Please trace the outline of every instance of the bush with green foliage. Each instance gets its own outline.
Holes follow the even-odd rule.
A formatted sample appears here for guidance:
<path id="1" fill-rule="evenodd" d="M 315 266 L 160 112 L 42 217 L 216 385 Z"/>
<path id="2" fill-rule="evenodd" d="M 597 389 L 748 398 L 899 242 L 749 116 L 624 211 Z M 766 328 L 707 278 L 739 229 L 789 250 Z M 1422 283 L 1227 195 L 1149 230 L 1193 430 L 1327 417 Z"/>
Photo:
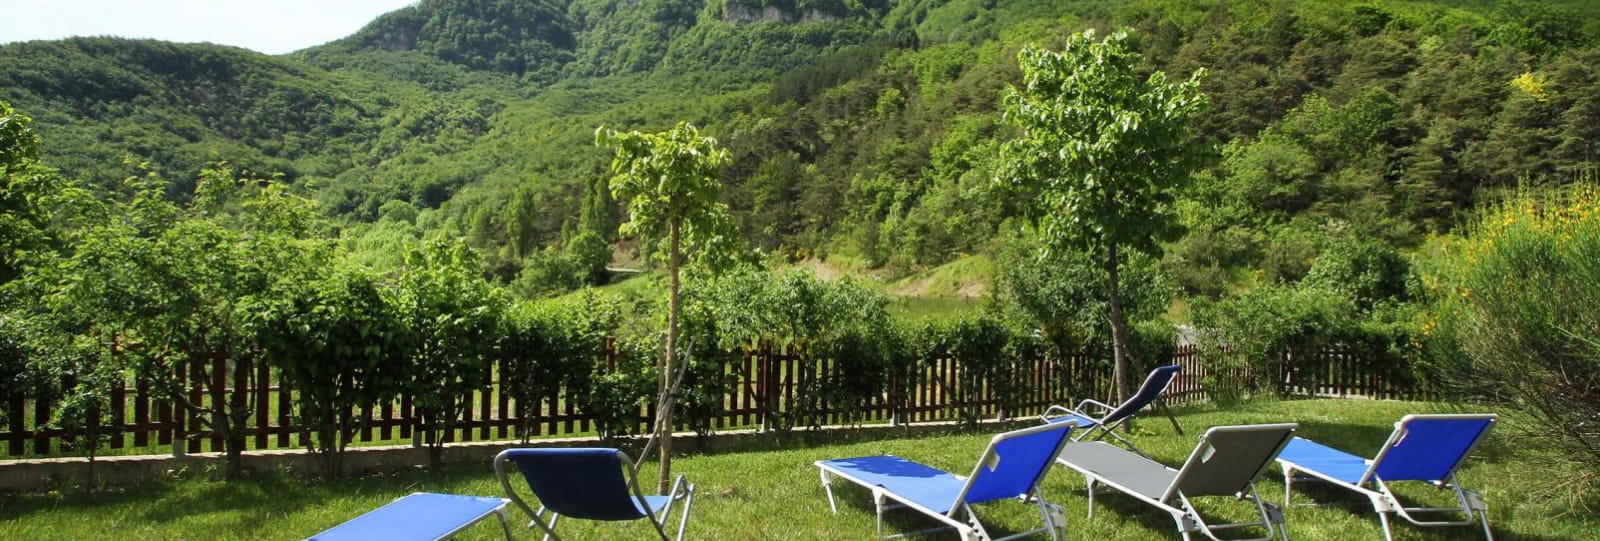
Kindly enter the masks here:
<path id="1" fill-rule="evenodd" d="M 585 231 L 572 236 L 563 246 L 549 248 L 529 256 L 512 284 L 512 289 L 521 296 L 530 298 L 560 294 L 589 286 L 604 285 L 607 276 L 606 265 L 610 262 L 612 255 L 610 246 L 595 232 Z"/>
<path id="2" fill-rule="evenodd" d="M 517 303 L 504 318 L 497 355 L 501 387 L 514 401 L 516 415 L 523 421 L 517 428 L 517 434 L 525 443 L 532 437 L 534 417 L 546 401 L 553 403 L 563 386 L 578 399 L 581 410 L 589 414 L 591 404 L 604 404 L 606 400 L 596 398 L 597 391 L 592 388 L 594 377 L 605 377 L 603 366 L 597 368 L 599 355 L 621 316 L 619 303 L 586 290 L 577 300 L 569 302 L 543 301 Z M 614 431 L 603 430 L 601 434 L 610 438 Z M 602 413 L 595 418 L 610 418 Z"/>
<path id="3" fill-rule="evenodd" d="M 1268 284 L 1216 302 L 1199 302 L 1194 307 L 1194 322 L 1201 332 L 1202 358 L 1212 376 L 1205 382 L 1209 395 L 1226 403 L 1247 394 L 1273 391 L 1277 366 L 1287 358 L 1310 357 L 1326 347 L 1339 343 L 1358 322 L 1356 304 L 1349 297 L 1327 289 L 1283 284 Z"/>
<path id="4" fill-rule="evenodd" d="M 328 476 L 343 476 L 343 454 L 373 406 L 393 400 L 401 391 L 407 356 L 417 345 L 413 342 L 416 338 L 397 312 L 392 290 L 376 274 L 342 263 L 327 269 L 316 281 L 289 284 L 257 308 L 258 338 L 270 361 L 280 372 L 285 382 L 298 391 L 294 395 L 295 418 L 310 431 L 306 443 Z"/>
<path id="5" fill-rule="evenodd" d="M 1457 357 L 1453 366 L 1446 366 L 1450 382 L 1468 397 L 1508 402 L 1537 419 L 1531 434 L 1566 451 L 1558 455 L 1584 467 L 1584 484 L 1592 489 L 1600 479 L 1600 432 L 1595 424 L 1600 415 L 1600 295 L 1600 190 L 1587 183 L 1569 189 L 1545 192 L 1521 192 L 1485 213 L 1472 225 L 1453 268 L 1442 279 L 1441 306 L 1464 356 Z"/>
<path id="6" fill-rule="evenodd" d="M 1338 292 L 1354 301 L 1360 311 L 1367 312 L 1386 306 L 1409 301 L 1415 280 L 1408 260 L 1389 245 L 1370 239 L 1362 239 L 1350 234 L 1332 242 L 1317 258 L 1303 279 L 1306 285 Z"/>
<path id="7" fill-rule="evenodd" d="M 1006 238 L 998 262 L 996 297 L 1002 305 L 1015 309 L 1026 323 L 1041 331 L 1041 336 L 1052 345 L 1054 355 L 1060 357 L 1090 352 L 1099 356 L 1111 350 L 1110 321 L 1108 317 L 1109 293 L 1104 268 L 1086 253 L 1061 249 L 1043 255 L 1036 250 L 1037 240 L 1025 231 Z M 1135 254 L 1122 265 L 1121 279 L 1123 308 L 1128 320 L 1136 324 L 1158 318 L 1171 303 L 1175 292 L 1170 279 L 1152 258 Z M 1162 362 L 1163 358 L 1146 358 L 1135 354 L 1134 358 L 1143 364 Z"/>
<path id="8" fill-rule="evenodd" d="M 437 464 L 442 458 L 444 439 L 468 406 L 470 396 L 489 380 L 504 304 L 502 294 L 479 276 L 479 262 L 472 250 L 457 242 L 433 241 L 407 254 L 397 282 L 396 309 L 408 332 L 413 334 L 413 347 L 406 353 L 403 387 L 412 398 L 420 426 L 415 431 L 428 447 L 430 463 Z"/>
<path id="9" fill-rule="evenodd" d="M 980 419 L 977 393 L 985 389 L 1000 400 L 1002 413 L 1008 410 L 1028 392 L 1026 372 L 1032 365 L 1033 356 L 1042 352 L 1044 344 L 1029 331 L 1012 327 L 996 314 L 986 312 L 926 323 L 914 334 L 916 341 L 910 347 L 924 363 L 933 363 L 941 359 L 949 359 L 957 363 L 956 382 L 960 389 L 943 389 L 954 398 L 950 405 L 958 419 L 973 427 Z"/>

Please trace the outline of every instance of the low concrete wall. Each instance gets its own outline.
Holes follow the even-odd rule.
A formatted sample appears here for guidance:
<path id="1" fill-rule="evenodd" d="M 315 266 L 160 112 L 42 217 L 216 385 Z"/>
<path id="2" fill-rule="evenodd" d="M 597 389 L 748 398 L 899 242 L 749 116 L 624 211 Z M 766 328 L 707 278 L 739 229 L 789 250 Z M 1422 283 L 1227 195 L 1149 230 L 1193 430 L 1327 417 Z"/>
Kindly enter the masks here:
<path id="1" fill-rule="evenodd" d="M 198 453 L 181 456 L 163 455 L 113 456 L 97 458 L 95 466 L 97 482 L 103 485 L 119 485 L 210 469 L 221 471 L 227 466 L 224 453 Z M 0 491 L 38 491 L 86 483 L 88 462 L 82 457 L 67 457 L 0 461 Z M 344 456 L 345 470 L 351 474 L 403 470 L 426 466 L 428 462 L 427 449 L 408 445 L 351 447 Z M 956 422 L 932 422 L 907 425 L 832 426 L 791 432 L 788 437 L 805 437 L 811 435 L 844 434 L 869 438 L 894 438 L 946 431 L 959 427 Z M 242 459 L 246 469 L 283 469 L 302 474 L 320 471 L 315 457 L 305 450 L 266 450 L 244 452 Z M 754 430 L 732 430 L 718 432 L 702 438 L 691 432 L 675 434 L 676 451 L 717 452 L 748 443 L 753 439 L 777 437 L 771 433 L 761 433 Z M 449 443 L 442 458 L 447 462 L 486 462 L 503 449 L 525 446 L 513 440 Z M 595 438 L 553 438 L 533 440 L 527 447 L 578 447 L 603 445 Z M 1030 421 L 982 421 L 979 430 L 994 430 Z M 643 440 L 636 440 L 631 447 L 642 445 Z"/>

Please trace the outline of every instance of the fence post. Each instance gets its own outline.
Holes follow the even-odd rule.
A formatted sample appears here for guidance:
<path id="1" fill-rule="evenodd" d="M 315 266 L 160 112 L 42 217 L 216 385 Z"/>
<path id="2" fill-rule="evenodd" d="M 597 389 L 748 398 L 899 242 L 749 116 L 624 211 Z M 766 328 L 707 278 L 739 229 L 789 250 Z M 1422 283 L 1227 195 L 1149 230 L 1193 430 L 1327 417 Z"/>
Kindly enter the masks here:
<path id="1" fill-rule="evenodd" d="M 188 384 L 187 374 L 189 361 L 185 360 L 174 363 L 173 367 L 176 385 L 173 392 L 180 393 L 180 398 L 175 400 L 169 395 L 168 399 L 172 413 L 172 455 L 176 458 L 182 458 L 186 456 L 188 439 L 187 430 L 189 418 L 189 412 L 181 403 L 181 394 L 187 392 Z"/>

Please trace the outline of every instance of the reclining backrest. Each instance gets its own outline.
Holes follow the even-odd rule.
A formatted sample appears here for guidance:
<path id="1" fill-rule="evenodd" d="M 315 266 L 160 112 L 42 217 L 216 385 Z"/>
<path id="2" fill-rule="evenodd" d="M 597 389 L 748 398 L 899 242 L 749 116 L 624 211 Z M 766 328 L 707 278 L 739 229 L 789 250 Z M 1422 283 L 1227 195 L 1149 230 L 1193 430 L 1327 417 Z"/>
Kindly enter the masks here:
<path id="1" fill-rule="evenodd" d="M 1160 500 L 1168 503 L 1181 492 L 1185 496 L 1220 495 L 1235 495 L 1246 491 L 1251 483 L 1266 469 L 1291 439 L 1298 425 L 1293 423 L 1213 427 L 1201 437 L 1198 446 L 1180 469 L 1172 485 Z"/>
<path id="2" fill-rule="evenodd" d="M 1374 475 L 1386 481 L 1416 480 L 1425 481 L 1442 481 L 1449 477 L 1487 433 L 1498 418 L 1493 414 L 1417 414 L 1406 416 L 1399 421 L 1389 440 L 1374 459 L 1373 466 L 1362 480 L 1366 481 Z"/>
<path id="3" fill-rule="evenodd" d="M 1118 406 L 1103 419 L 1103 425 L 1111 425 L 1140 411 L 1160 396 L 1182 367 L 1178 365 L 1166 365 L 1152 371 L 1135 394 Z"/>
<path id="4" fill-rule="evenodd" d="M 1048 471 L 1067 440 L 1073 425 L 1066 423 L 1052 423 L 996 435 L 982 455 L 972 474 L 963 498 L 958 499 L 955 503 L 977 503 L 1015 497 L 1028 493 Z"/>
<path id="5" fill-rule="evenodd" d="M 593 520 L 635 520 L 643 517 L 623 470 L 630 465 L 626 455 L 614 448 L 531 448 L 506 450 L 500 456 L 515 464 L 542 505 L 564 516 Z"/>

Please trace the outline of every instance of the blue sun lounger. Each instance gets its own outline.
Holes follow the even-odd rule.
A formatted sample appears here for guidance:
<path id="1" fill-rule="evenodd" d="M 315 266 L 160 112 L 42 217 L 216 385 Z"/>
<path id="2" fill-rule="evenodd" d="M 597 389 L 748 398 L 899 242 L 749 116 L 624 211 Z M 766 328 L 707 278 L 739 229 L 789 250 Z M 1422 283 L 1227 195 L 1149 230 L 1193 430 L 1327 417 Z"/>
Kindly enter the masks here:
<path id="1" fill-rule="evenodd" d="M 1091 399 L 1085 399 L 1072 409 L 1057 405 L 1050 406 L 1040 418 L 1046 423 L 1073 423 L 1079 430 L 1072 440 L 1081 441 L 1098 433 L 1094 440 L 1102 440 L 1108 435 L 1123 443 L 1127 447 L 1142 456 L 1148 456 L 1129 442 L 1116 434 L 1114 430 L 1131 419 L 1136 414 L 1154 402 L 1166 389 L 1180 370 L 1180 365 L 1170 365 L 1157 368 L 1148 375 L 1136 393 L 1116 407 Z M 1088 412 L 1091 405 L 1103 413 L 1097 416 Z"/>
<path id="2" fill-rule="evenodd" d="M 1073 425 L 1064 423 L 1044 425 L 995 435 L 981 455 L 970 476 L 963 477 L 899 457 L 886 455 L 816 461 L 832 512 L 838 513 L 830 477 L 837 477 L 872 490 L 877 513 L 877 534 L 882 537 L 884 510 L 902 507 L 912 509 L 942 522 L 957 530 L 963 540 L 992 539 L 979 520 L 971 505 L 1012 498 L 1037 504 L 1044 522 L 1044 527 L 997 539 L 1011 539 L 1047 531 L 1058 540 L 1065 522 L 1061 507 L 1044 500 L 1038 486 L 1067 439 Z M 885 500 L 893 500 L 894 504 L 887 506 Z"/>
<path id="3" fill-rule="evenodd" d="M 362 541 L 378 539 L 389 540 L 439 540 L 448 538 L 492 514 L 498 516 L 508 541 L 512 538 L 505 514 L 507 499 L 428 493 L 415 493 L 398 499 L 390 503 L 311 537 L 307 541 Z"/>
<path id="4" fill-rule="evenodd" d="M 531 517 L 530 526 L 544 531 L 546 540 L 560 540 L 554 529 L 558 520 L 563 516 L 588 520 L 621 521 L 644 519 L 652 525 L 663 541 L 671 540 L 666 531 L 666 522 L 676 502 L 684 502 L 675 539 L 683 539 L 695 490 L 694 484 L 685 484 L 685 476 L 678 474 L 668 495 L 645 495 L 638 486 L 638 474 L 626 452 L 611 448 L 523 448 L 502 450 L 494 460 L 496 474 L 511 503 Z M 536 511 L 529 507 L 513 489 L 509 479 L 514 464 L 542 506 Z"/>
<path id="5" fill-rule="evenodd" d="M 1371 460 L 1301 438 L 1295 438 L 1277 459 L 1284 472 L 1285 486 L 1284 505 L 1289 506 L 1292 483 L 1296 480 L 1317 480 L 1354 491 L 1368 498 L 1379 515 L 1385 539 L 1393 539 L 1388 514 L 1393 513 L 1418 526 L 1468 525 L 1480 521 L 1487 539 L 1494 539 L 1487 522 L 1486 506 L 1478 492 L 1465 490 L 1454 480 L 1456 471 L 1497 420 L 1495 414 L 1417 414 L 1403 416 L 1386 442 Z M 1437 508 L 1404 507 L 1391 490 L 1388 484 L 1400 481 L 1423 481 L 1454 492 L 1458 506 Z M 1458 512 L 1466 516 L 1462 521 L 1421 521 L 1413 513 L 1435 513 Z M 1296 477 L 1297 471 L 1310 475 Z"/>

